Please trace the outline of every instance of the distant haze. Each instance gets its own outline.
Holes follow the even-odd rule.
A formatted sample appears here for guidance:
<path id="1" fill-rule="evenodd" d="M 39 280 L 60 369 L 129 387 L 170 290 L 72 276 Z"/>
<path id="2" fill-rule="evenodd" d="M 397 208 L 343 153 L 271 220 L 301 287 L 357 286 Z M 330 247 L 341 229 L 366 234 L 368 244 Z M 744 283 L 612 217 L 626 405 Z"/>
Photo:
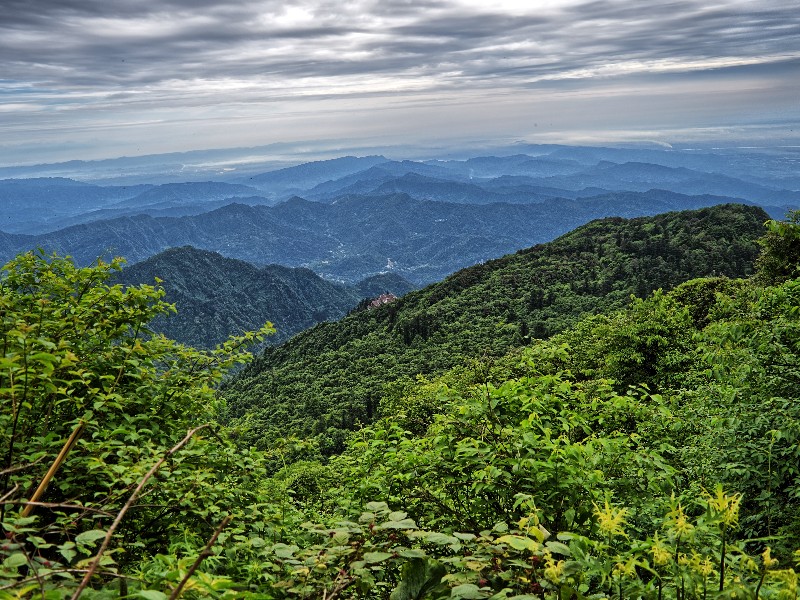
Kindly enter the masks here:
<path id="1" fill-rule="evenodd" d="M 712 3 L 695 0 L 647 3 L 606 0 L 354 0 L 344 3 L 321 0 L 190 0 L 38 0 L 2 0 L 0 26 L 0 166 L 294 142 L 296 151 L 314 153 L 315 148 L 400 145 L 456 147 L 479 140 L 489 143 L 562 143 L 710 141 L 759 144 L 797 144 L 800 136 L 800 14 L 796 2 L 783 0 L 723 0 Z"/>

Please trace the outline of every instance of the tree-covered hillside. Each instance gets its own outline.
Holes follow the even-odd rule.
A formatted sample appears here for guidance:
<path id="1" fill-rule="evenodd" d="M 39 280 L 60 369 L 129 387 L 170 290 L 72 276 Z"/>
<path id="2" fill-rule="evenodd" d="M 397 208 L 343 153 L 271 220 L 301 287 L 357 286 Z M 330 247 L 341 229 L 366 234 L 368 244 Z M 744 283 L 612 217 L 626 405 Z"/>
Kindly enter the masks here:
<path id="1" fill-rule="evenodd" d="M 126 267 L 115 279 L 129 285 L 153 284 L 160 279 L 166 292 L 165 300 L 177 306 L 176 314 L 159 317 L 152 324 L 153 328 L 171 338 L 197 347 L 211 348 L 235 335 L 260 328 L 268 320 L 277 330 L 272 342 L 282 341 L 319 322 L 338 319 L 363 299 L 356 291 L 343 285 L 326 281 L 307 269 L 271 265 L 259 268 L 243 261 L 226 258 L 216 253 L 188 247 L 170 249 L 145 261 Z"/>
<path id="2" fill-rule="evenodd" d="M 142 262 L 127 266 L 114 279 L 126 285 L 154 284 L 157 280 L 166 293 L 165 300 L 177 307 L 174 314 L 157 317 L 151 324 L 152 328 L 172 339 L 195 347 L 209 349 L 235 335 L 260 328 L 268 320 L 276 329 L 275 335 L 270 337 L 270 344 L 276 344 L 320 322 L 340 319 L 364 299 L 387 293 L 401 296 L 415 287 L 398 275 L 389 273 L 377 275 L 352 286 L 326 281 L 308 269 L 271 265 L 259 267 L 215 253 L 186 246 L 168 250 Z"/>
<path id="3" fill-rule="evenodd" d="M 751 222 L 764 217 L 750 208 L 722 207 L 710 211 L 663 216 L 659 222 L 682 247 L 668 265 L 717 270 L 717 276 L 690 280 L 619 308 L 577 318 L 566 309 L 561 332 L 498 356 L 457 356 L 452 369 L 396 387 L 381 399 L 380 418 L 343 439 L 341 455 L 321 460 L 315 440 L 288 437 L 255 452 L 236 429 L 214 422 L 220 407 L 214 388 L 227 367 L 247 358 L 240 348 L 270 331 L 231 340 L 216 352 L 199 352 L 150 333 L 148 322 L 167 308 L 152 286 L 124 287 L 108 280 L 120 262 L 77 269 L 69 260 L 27 253 L 5 266 L 0 274 L 2 354 L 0 358 L 0 523 L 6 536 L 0 546 L 0 598 L 59 600 L 79 598 L 333 600 L 699 600 L 720 599 L 795 600 L 800 589 L 800 506 L 797 473 L 800 414 L 796 394 L 800 380 L 800 230 L 797 213 L 788 222 L 768 222 L 754 278 L 721 277 L 716 262 L 736 264 L 739 252 L 751 252 Z M 485 296 L 507 293 L 518 283 L 501 275 L 525 262 L 575 269 L 594 253 L 576 250 L 586 238 L 577 233 L 556 242 L 559 252 L 542 247 L 498 261 L 504 268 L 485 272 L 475 281 L 453 278 L 442 284 L 457 299 L 477 285 Z M 624 239 L 649 247 L 633 234 L 657 223 L 649 220 L 594 222 L 593 238 L 604 240 L 602 257 L 625 263 Z M 360 313 L 385 324 L 390 305 Z M 358 371 L 340 372 L 355 393 L 361 383 Z M 434 287 L 413 294 L 409 307 L 431 299 Z M 308 352 L 326 361 L 330 353 L 321 347 Z M 357 343 L 349 355 L 355 364 L 363 354 Z"/>
<path id="4" fill-rule="evenodd" d="M 661 190 L 641 192 L 619 192 L 578 199 L 550 198 L 539 204 L 463 204 L 416 199 L 404 194 L 338 197 L 331 205 L 294 198 L 273 207 L 231 204 L 212 211 L 180 217 L 153 217 L 143 214 L 85 223 L 38 236 L 0 235 L 0 256 L 8 260 L 16 254 L 39 247 L 73 257 L 80 265 L 92 264 L 98 257 L 123 256 L 130 262 L 138 262 L 173 247 L 189 245 L 256 264 L 274 264 L 309 268 L 324 277 L 353 284 L 389 268 L 417 285 L 437 281 L 459 269 L 554 238 L 596 218 L 611 216 L 634 217 L 676 210 L 698 209 L 731 200 L 714 196 L 687 196 Z"/>
<path id="5" fill-rule="evenodd" d="M 761 209 L 734 204 L 699 210 L 630 220 L 609 219 L 593 222 L 550 243 L 463 270 L 442 281 L 387 305 L 352 314 L 339 322 L 319 325 L 277 348 L 268 349 L 223 389 L 228 406 L 227 419 L 243 428 L 248 440 L 263 445 L 290 432 L 306 435 L 319 435 L 326 452 L 340 450 L 345 431 L 376 418 L 381 397 L 398 393 L 418 374 L 435 374 L 470 360 L 495 357 L 566 328 L 582 316 L 625 306 L 632 293 L 642 297 L 658 287 L 667 289 L 694 277 L 723 275 L 736 278 L 751 273 L 766 215 Z"/>

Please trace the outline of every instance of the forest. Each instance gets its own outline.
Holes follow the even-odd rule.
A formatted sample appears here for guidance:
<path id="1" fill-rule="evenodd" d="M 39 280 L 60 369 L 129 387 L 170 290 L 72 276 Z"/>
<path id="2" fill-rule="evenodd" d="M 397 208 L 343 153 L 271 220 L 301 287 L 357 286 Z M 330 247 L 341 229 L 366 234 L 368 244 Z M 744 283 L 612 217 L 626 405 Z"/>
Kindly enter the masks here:
<path id="1" fill-rule="evenodd" d="M 3 342 L 0 419 L 0 598 L 298 598 L 563 600 L 578 599 L 798 598 L 800 512 L 800 213 L 772 221 L 759 208 L 730 205 L 639 219 L 599 220 L 549 243 L 473 267 L 386 305 L 355 311 L 338 323 L 322 324 L 253 359 L 247 351 L 274 332 L 271 324 L 205 351 L 185 346 L 150 330 L 152 320 L 174 309 L 154 285 L 123 286 L 114 280 L 122 259 L 81 267 L 65 257 L 29 251 L 5 265 L 0 282 Z"/>
<path id="2" fill-rule="evenodd" d="M 356 312 L 339 322 L 320 324 L 281 346 L 270 349 L 253 361 L 240 376 L 225 384 L 223 393 L 228 405 L 223 419 L 256 446 L 265 447 L 287 430 L 302 436 L 317 435 L 323 454 L 342 451 L 347 431 L 376 419 L 381 404 L 415 386 L 416 376 L 434 376 L 474 360 L 495 360 L 515 349 L 563 330 L 584 316 L 623 307 L 633 294 L 642 297 L 659 288 L 670 288 L 690 279 L 706 275 L 745 276 L 751 274 L 766 216 L 761 208 L 738 205 L 723 205 L 706 209 L 627 220 L 616 218 L 595 221 L 553 241 L 460 271 L 441 282 L 402 297 L 399 301 L 371 310 Z"/>

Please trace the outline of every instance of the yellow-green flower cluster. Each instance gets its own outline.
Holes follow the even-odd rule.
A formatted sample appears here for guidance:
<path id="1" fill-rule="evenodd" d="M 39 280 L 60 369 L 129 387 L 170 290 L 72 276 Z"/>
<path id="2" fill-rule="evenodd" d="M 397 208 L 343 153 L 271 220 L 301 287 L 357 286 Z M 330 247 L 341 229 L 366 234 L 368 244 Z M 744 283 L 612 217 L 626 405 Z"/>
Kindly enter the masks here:
<path id="1" fill-rule="evenodd" d="M 779 591 L 778 596 L 779 600 L 797 600 L 798 594 L 798 576 L 794 569 L 785 569 L 783 570 L 770 571 L 770 576 L 783 584 Z"/>
<path id="2" fill-rule="evenodd" d="M 651 551 L 654 565 L 659 566 L 663 566 L 669 563 L 672 559 L 673 554 L 670 548 L 668 548 L 656 533 L 653 539 L 653 543 L 651 547 Z"/>
<path id="3" fill-rule="evenodd" d="M 762 562 L 765 570 L 769 570 L 773 568 L 778 565 L 778 560 L 771 557 L 771 549 L 768 545 L 762 553 Z"/>
<path id="4" fill-rule="evenodd" d="M 616 563 L 613 570 L 613 573 L 616 577 L 633 579 L 637 577 L 636 566 L 639 564 L 636 560 L 636 556 L 629 556 L 626 561 L 621 560 Z"/>
<path id="5" fill-rule="evenodd" d="M 689 520 L 680 503 L 675 503 L 673 508 L 667 513 L 665 525 L 673 534 L 677 538 L 687 538 L 691 536 L 695 527 Z"/>
<path id="6" fill-rule="evenodd" d="M 691 558 L 688 563 L 691 570 L 705 578 L 706 578 L 714 573 L 714 564 L 708 556 L 704 556 L 693 550 Z"/>
<path id="7" fill-rule="evenodd" d="M 556 561 L 552 554 L 548 551 L 544 553 L 545 563 L 544 575 L 546 579 L 552 583 L 556 584 L 560 583 L 563 577 L 565 565 L 565 561 L 563 560 Z"/>
<path id="8" fill-rule="evenodd" d="M 741 499 L 741 494 L 726 495 L 722 487 L 718 484 L 713 495 L 705 491 L 707 505 L 716 515 L 722 525 L 729 527 L 735 527 L 738 523 L 738 517 Z"/>
<path id="9" fill-rule="evenodd" d="M 600 531 L 607 536 L 612 537 L 620 536 L 627 537 L 624 528 L 626 524 L 625 518 L 628 512 L 627 508 L 616 508 L 610 505 L 607 499 L 603 508 L 601 508 L 594 502 L 594 514 L 597 519 Z"/>

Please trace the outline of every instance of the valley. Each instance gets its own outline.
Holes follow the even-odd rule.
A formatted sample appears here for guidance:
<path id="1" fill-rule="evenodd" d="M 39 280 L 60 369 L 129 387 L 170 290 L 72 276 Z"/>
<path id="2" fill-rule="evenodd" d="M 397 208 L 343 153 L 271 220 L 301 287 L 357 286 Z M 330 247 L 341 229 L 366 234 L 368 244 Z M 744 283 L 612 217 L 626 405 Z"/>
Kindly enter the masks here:
<path id="1" fill-rule="evenodd" d="M 346 157 L 306 163 L 237 179 L 228 172 L 219 181 L 105 185 L 61 178 L 0 179 L 0 199 L 6 198 L 0 216 L 0 257 L 5 260 L 33 247 L 69 255 L 81 264 L 123 255 L 132 265 L 169 249 L 187 245 L 262 266 L 270 264 L 307 268 L 331 281 L 349 284 L 390 271 L 420 286 L 432 283 L 460 269 L 552 239 L 594 219 L 613 216 L 628 218 L 735 202 L 762 206 L 772 218 L 780 218 L 800 203 L 793 157 L 761 152 L 720 153 L 555 146 L 530 146 L 492 156 L 478 156 L 462 159 L 391 160 L 383 156 Z M 84 174 L 89 182 L 93 171 L 87 166 Z"/>

